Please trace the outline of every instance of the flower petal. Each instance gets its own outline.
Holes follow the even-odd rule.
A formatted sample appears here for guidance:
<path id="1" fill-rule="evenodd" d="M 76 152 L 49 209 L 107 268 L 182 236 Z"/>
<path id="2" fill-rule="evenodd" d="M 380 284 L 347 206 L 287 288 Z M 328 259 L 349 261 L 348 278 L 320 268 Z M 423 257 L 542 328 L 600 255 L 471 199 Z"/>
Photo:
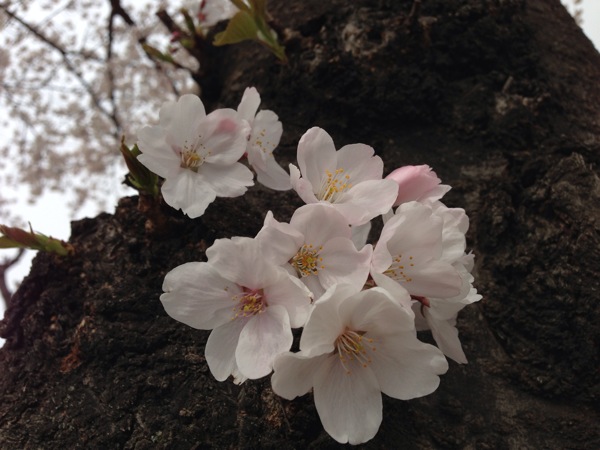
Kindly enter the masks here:
<path id="1" fill-rule="evenodd" d="M 311 305 L 311 293 L 301 281 L 281 269 L 279 280 L 265 287 L 263 291 L 269 305 L 279 305 L 285 308 L 289 316 L 289 320 L 291 328 L 298 328 L 304 326 L 310 311 Z"/>
<path id="2" fill-rule="evenodd" d="M 370 353 L 372 360 L 370 366 L 375 374 L 382 392 L 391 397 L 406 400 L 427 395 L 436 390 L 440 383 L 439 375 L 445 373 L 448 368 L 448 364 L 441 351 L 433 346 L 418 341 L 414 333 L 406 332 L 388 336 L 369 336 L 376 339 L 377 345 L 377 352 Z"/>
<path id="3" fill-rule="evenodd" d="M 272 261 L 277 265 L 285 265 L 295 255 L 304 242 L 304 236 L 288 223 L 280 222 L 274 219 L 272 212 L 270 210 L 266 215 L 263 227 L 259 232 L 255 238 L 259 243 L 266 258 Z"/>
<path id="4" fill-rule="evenodd" d="M 256 173 L 257 181 L 268 188 L 275 190 L 283 191 L 291 189 L 290 176 L 276 161 L 272 154 L 265 159 L 265 169 L 254 165 L 253 167 Z"/>
<path id="5" fill-rule="evenodd" d="M 235 163 L 230 165 L 224 166 L 212 164 L 206 164 L 200 167 L 198 174 L 204 182 L 210 185 L 218 197 L 236 197 L 242 195 L 247 191 L 247 187 L 254 184 L 253 179 L 254 177 L 252 173 L 247 167 L 240 163 Z"/>
<path id="6" fill-rule="evenodd" d="M 298 145 L 297 158 L 302 176 L 310 182 L 314 188 L 318 190 L 321 184 L 322 180 L 326 175 L 326 170 L 334 172 L 336 168 L 336 163 L 337 159 L 335 146 L 332 137 L 324 130 L 317 127 L 313 127 L 306 132 L 301 138 Z"/>
<path id="7" fill-rule="evenodd" d="M 289 165 L 290 175 L 290 182 L 292 187 L 298 194 L 303 201 L 308 204 L 311 203 L 315 203 L 319 202 L 314 193 L 312 184 L 306 179 L 301 177 L 299 169 L 295 165 L 291 164 Z"/>
<path id="8" fill-rule="evenodd" d="M 345 370 L 340 363 L 338 357 L 332 355 L 323 362 L 314 376 L 314 398 L 317 411 L 325 430 L 336 440 L 341 443 L 360 444 L 372 439 L 377 432 L 382 421 L 382 399 L 377 379 L 371 369 L 357 370 L 349 374 Z"/>
<path id="9" fill-rule="evenodd" d="M 272 370 L 274 360 L 276 356 L 289 350 L 293 341 L 288 314 L 284 307 L 277 305 L 267 306 L 263 312 L 251 317 L 241 332 L 239 342 L 235 352 L 236 362 L 241 373 L 250 379 L 256 379 L 268 375 Z"/>
<path id="10" fill-rule="evenodd" d="M 281 354 L 276 357 L 273 365 L 274 371 L 271 380 L 273 391 L 278 395 L 286 399 L 290 400 L 309 392 L 313 386 L 313 377 L 326 358 L 331 356 L 327 354 L 314 357 L 307 357 L 301 352 L 295 353 L 287 352 Z"/>
<path id="11" fill-rule="evenodd" d="M 322 285 L 326 289 L 337 283 L 347 283 L 352 285 L 358 290 L 362 289 L 368 277 L 372 253 L 372 245 L 364 246 L 362 250 L 358 251 L 353 243 L 350 239 L 342 237 L 337 237 L 326 241 L 319 255 L 323 258 L 322 263 L 323 268 L 319 270 L 318 275 Z"/>
<path id="12" fill-rule="evenodd" d="M 239 119 L 236 112 L 231 109 L 219 109 L 212 112 L 201 122 L 201 126 L 198 132 L 202 137 L 202 144 L 204 149 L 201 153 L 206 154 L 206 163 L 227 165 L 237 162 L 244 154 L 246 150 L 247 138 L 250 129 L 248 123 Z"/>
<path id="13" fill-rule="evenodd" d="M 354 185 L 367 180 L 381 180 L 383 172 L 383 162 L 380 157 L 374 155 L 374 149 L 368 145 L 362 144 L 351 144 L 345 146 L 338 150 L 337 155 L 337 168 L 344 168 L 344 173 L 350 176 L 349 181 Z"/>
<path id="14" fill-rule="evenodd" d="M 213 330 L 208 338 L 205 349 L 205 357 L 210 370 L 217 381 L 223 381 L 233 374 L 239 374 L 236 362 L 235 353 L 242 328 L 246 325 L 247 319 L 236 319 L 225 324 Z"/>
<path id="15" fill-rule="evenodd" d="M 299 208 L 295 211 L 290 221 L 290 225 L 304 235 L 304 242 L 317 247 L 322 244 L 333 238 L 338 237 L 350 238 L 351 232 L 345 217 L 329 204 L 318 203 L 306 205 Z"/>
<path id="16" fill-rule="evenodd" d="M 231 298 L 242 291 L 237 285 L 221 277 L 215 269 L 205 262 L 191 262 L 179 266 L 169 272 L 164 279 L 163 286 L 164 293 L 159 297 L 166 312 L 173 318 L 194 328 L 207 330 L 215 328 L 230 321 L 232 317 L 232 306 Z"/>
<path id="17" fill-rule="evenodd" d="M 300 341 L 300 350 L 308 356 L 313 356 L 325 353 L 333 352 L 335 340 L 344 331 L 345 323 L 339 314 L 339 307 L 341 302 L 349 296 L 358 293 L 356 289 L 349 285 L 338 284 L 327 290 L 316 303 L 304 327 Z"/>
<path id="18" fill-rule="evenodd" d="M 364 181 L 352 187 L 336 202 L 335 206 L 346 218 L 349 223 L 353 225 L 362 225 L 377 216 L 386 213 L 391 207 L 396 196 L 397 188 L 395 183 L 390 180 L 371 180 Z"/>
<path id="19" fill-rule="evenodd" d="M 205 251 L 209 262 L 223 277 L 249 289 L 261 289 L 270 284 L 278 280 L 280 276 L 277 266 L 271 265 L 264 257 L 260 248 L 259 242 L 254 239 L 245 237 L 236 237 L 229 239 L 217 239 L 210 248 Z"/>
<path id="20" fill-rule="evenodd" d="M 246 120 L 251 123 L 253 121 L 261 101 L 259 93 L 255 87 L 247 87 L 244 92 L 241 100 L 238 106 L 237 112 L 240 118 Z"/>
<path id="21" fill-rule="evenodd" d="M 166 203 L 176 209 L 180 209 L 191 218 L 196 218 L 201 216 L 205 211 L 209 204 L 215 200 L 216 195 L 209 184 L 203 182 L 194 171 L 186 170 L 182 170 L 177 177 L 166 179 L 161 188 L 161 192 Z"/>

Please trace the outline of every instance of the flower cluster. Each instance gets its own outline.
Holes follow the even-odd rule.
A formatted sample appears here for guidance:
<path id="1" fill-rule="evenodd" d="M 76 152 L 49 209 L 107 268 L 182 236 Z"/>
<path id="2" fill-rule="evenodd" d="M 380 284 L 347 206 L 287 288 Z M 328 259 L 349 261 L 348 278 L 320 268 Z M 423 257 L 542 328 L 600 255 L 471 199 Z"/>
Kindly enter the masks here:
<path id="1" fill-rule="evenodd" d="M 161 108 L 159 125 L 143 127 L 138 134 L 138 147 L 142 153 L 137 159 L 150 170 L 164 179 L 161 189 L 162 196 L 168 205 L 181 210 L 191 218 L 200 217 L 216 197 L 235 197 L 243 195 L 249 186 L 253 186 L 253 173 L 240 161 L 245 155 L 251 167 L 256 171 L 258 181 L 270 188 L 281 190 L 289 189 L 289 178 L 285 172 L 275 161 L 272 154 L 279 142 L 282 132 L 282 124 L 271 110 L 257 112 L 261 99 L 255 88 L 247 88 L 237 109 L 219 109 L 207 114 L 201 100 L 193 94 L 184 95 L 176 102 L 165 102 Z"/>
<path id="2" fill-rule="evenodd" d="M 166 179 L 163 190 L 166 201 L 190 215 L 199 215 L 215 195 L 240 195 L 251 182 L 248 169 L 235 160 L 245 152 L 261 183 L 277 189 L 293 188 L 306 204 L 296 210 L 288 223 L 278 221 L 269 210 L 257 236 L 216 240 L 206 252 L 207 261 L 183 264 L 166 274 L 161 300 L 168 315 L 196 329 L 212 330 L 205 348 L 206 362 L 215 378 L 221 382 L 232 375 L 235 383 L 271 375 L 273 392 L 289 400 L 313 391 L 315 404 L 325 430 L 338 442 L 363 443 L 375 436 L 382 421 L 382 393 L 402 401 L 427 395 L 438 389 L 440 375 L 449 368 L 445 355 L 459 363 L 467 363 L 455 327 L 458 311 L 481 298 L 472 286 L 473 256 L 465 251 L 468 219 L 463 209 L 449 208 L 439 200 L 449 190 L 428 166 L 404 166 L 383 177 L 383 162 L 367 144 L 351 144 L 337 150 L 331 137 L 321 128 L 310 128 L 298 143 L 297 166 L 291 164 L 289 176 L 274 161 L 271 154 L 281 135 L 281 126 L 271 111 L 256 112 L 260 100 L 255 90 L 248 89 L 237 111 L 219 110 L 206 116 L 198 99 L 188 96 L 162 107 L 161 126 L 143 129 L 140 137 L 141 161 Z M 385 224 L 374 244 L 366 243 L 371 221 L 381 215 Z M 438 347 L 418 341 L 417 330 L 430 330 Z M 302 328 L 298 351 L 292 353 L 293 329 Z"/>

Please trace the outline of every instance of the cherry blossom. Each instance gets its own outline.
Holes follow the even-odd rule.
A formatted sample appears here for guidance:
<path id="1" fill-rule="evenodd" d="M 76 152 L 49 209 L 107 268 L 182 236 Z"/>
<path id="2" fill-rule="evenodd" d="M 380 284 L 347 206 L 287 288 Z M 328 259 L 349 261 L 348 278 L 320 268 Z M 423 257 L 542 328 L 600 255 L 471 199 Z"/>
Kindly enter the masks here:
<path id="1" fill-rule="evenodd" d="M 305 326 L 300 342 L 300 353 L 285 352 L 275 359 L 272 386 L 275 393 L 289 400 L 307 393 L 313 388 L 316 408 L 325 429 L 338 442 L 356 444 L 366 442 L 375 436 L 382 421 L 382 393 L 394 398 L 406 400 L 427 395 L 436 390 L 439 384 L 439 375 L 445 373 L 448 367 L 447 361 L 438 349 L 417 340 L 412 315 L 398 305 L 388 292 L 380 288 L 374 288 L 357 293 L 353 287 L 345 285 L 336 285 L 325 293 L 315 306 Z"/>
<path id="2" fill-rule="evenodd" d="M 351 225 L 360 225 L 389 210 L 397 197 L 398 186 L 393 180 L 382 180 L 383 166 L 382 159 L 374 155 L 373 148 L 364 144 L 348 144 L 337 151 L 330 135 L 323 129 L 315 127 L 308 130 L 300 139 L 297 156 L 299 168 L 290 164 L 290 175 L 292 187 L 305 203 L 325 203 L 331 205 L 343 214 Z"/>
<path id="3" fill-rule="evenodd" d="M 372 252 L 372 245 L 366 245 L 359 252 L 351 239 L 351 231 L 343 215 L 333 208 L 320 204 L 309 204 L 298 209 L 293 215 L 289 224 L 277 222 L 270 211 L 267 215 L 263 228 L 257 236 L 257 240 L 262 243 L 265 252 L 276 263 L 283 264 L 303 281 L 317 298 L 321 296 L 327 288 L 339 283 L 352 284 L 358 291 L 362 288 L 368 277 Z"/>
<path id="4" fill-rule="evenodd" d="M 273 155 L 273 151 L 279 143 L 282 133 L 282 125 L 275 113 L 269 110 L 262 110 L 257 113 L 260 102 L 260 96 L 255 87 L 246 88 L 237 110 L 239 118 L 247 121 L 251 126 L 246 151 L 249 163 L 255 171 L 257 176 L 257 181 L 265 186 L 275 190 L 290 190 L 291 186 L 288 174 L 276 161 Z"/>
<path id="5" fill-rule="evenodd" d="M 395 169 L 385 178 L 396 182 L 398 186 L 398 194 L 393 206 L 397 206 L 410 201 L 417 201 L 425 203 L 430 203 L 438 200 L 452 188 L 446 185 L 440 185 L 441 181 L 428 165 L 413 166 L 409 165 Z"/>
<path id="6" fill-rule="evenodd" d="M 275 355 L 290 349 L 293 340 L 291 328 L 303 327 L 311 307 L 310 293 L 304 285 L 281 268 L 270 264 L 263 256 L 259 246 L 253 238 L 218 239 L 207 251 L 208 262 L 193 262 L 181 265 L 169 272 L 165 278 L 160 299 L 167 313 L 175 319 L 197 329 L 212 330 L 206 345 L 205 356 L 209 367 L 216 380 L 223 381 L 233 374 L 235 382 L 263 377 L 271 372 Z"/>
<path id="7" fill-rule="evenodd" d="M 395 294 L 398 285 L 402 286 L 413 296 L 418 298 L 427 297 L 452 298 L 460 293 L 462 281 L 457 269 L 449 262 L 443 260 L 443 219 L 435 215 L 431 207 L 417 202 L 409 202 L 399 206 L 394 216 L 385 224 L 373 253 L 371 275 L 377 284 Z"/>
<path id="8" fill-rule="evenodd" d="M 176 102 L 165 102 L 160 111 L 160 124 L 156 126 L 148 126 L 141 129 L 138 134 L 138 146 L 142 153 L 137 159 L 153 172 L 165 179 L 161 191 L 166 203 L 193 218 L 201 216 L 209 205 L 217 197 L 236 197 L 245 193 L 248 186 L 253 186 L 253 173 L 238 161 L 243 155 L 246 147 L 246 138 L 249 128 L 247 123 L 238 119 L 236 111 L 229 109 L 218 109 L 207 115 L 200 99 L 193 94 L 185 94 Z"/>
<path id="9" fill-rule="evenodd" d="M 413 308 L 417 330 L 425 330 L 430 329 L 437 345 L 444 354 L 459 363 L 467 363 L 467 359 L 462 348 L 458 335 L 456 324 L 457 314 L 466 306 L 477 301 L 482 298 L 472 286 L 474 279 L 470 272 L 473 266 L 473 254 L 465 254 L 465 234 L 469 225 L 468 218 L 463 209 L 457 208 L 449 208 L 440 202 L 435 202 L 432 206 L 434 214 L 443 220 L 442 244 L 442 252 L 441 259 L 452 265 L 460 275 L 462 283 L 459 294 L 450 298 L 444 298 L 430 297 L 423 299 L 425 304 L 414 302 Z"/>

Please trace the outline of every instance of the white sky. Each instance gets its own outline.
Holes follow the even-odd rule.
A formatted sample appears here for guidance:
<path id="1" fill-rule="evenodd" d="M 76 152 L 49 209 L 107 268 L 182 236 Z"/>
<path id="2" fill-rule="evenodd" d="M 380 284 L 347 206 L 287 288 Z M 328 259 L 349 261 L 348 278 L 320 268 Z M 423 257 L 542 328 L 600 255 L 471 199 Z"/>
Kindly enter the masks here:
<path id="1" fill-rule="evenodd" d="M 89 203 L 82 206 L 74 215 L 67 205 L 71 200 L 63 194 L 55 193 L 46 193 L 34 204 L 30 204 L 25 200 L 28 196 L 25 189 L 22 196 L 23 200 L 18 202 L 14 209 L 14 215 L 22 218 L 32 224 L 34 230 L 64 240 L 68 240 L 70 233 L 70 221 L 86 217 L 93 217 L 101 212 L 96 205 Z M 596 48 L 600 48 L 600 0 L 584 0 L 576 7 L 583 10 L 583 20 L 582 27 L 587 35 L 595 44 Z M 29 271 L 31 262 L 35 253 L 27 250 L 26 255 L 19 264 L 9 271 L 9 284 L 13 290 Z M 118 186 L 121 180 L 117 180 L 114 184 L 117 188 L 113 190 L 114 198 L 106 204 L 116 205 L 117 200 L 123 195 L 132 195 L 136 193 L 124 187 L 122 189 Z M 575 0 L 563 0 L 571 13 L 574 9 Z M 11 251 L 4 249 L 0 255 L 0 261 L 11 256 Z M 19 193 L 18 187 L 6 187 L 2 187 Z M 0 318 L 4 314 L 2 301 L 0 303 Z M 107 212 L 114 212 L 114 207 Z"/>

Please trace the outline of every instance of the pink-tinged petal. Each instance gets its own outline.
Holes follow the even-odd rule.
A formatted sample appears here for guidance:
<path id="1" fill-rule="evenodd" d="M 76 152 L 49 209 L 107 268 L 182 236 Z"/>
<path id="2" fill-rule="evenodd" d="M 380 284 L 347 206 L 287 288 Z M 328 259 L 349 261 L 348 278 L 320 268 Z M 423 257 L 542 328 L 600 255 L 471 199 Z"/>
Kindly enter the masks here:
<path id="1" fill-rule="evenodd" d="M 323 245 L 323 249 L 319 254 L 322 259 L 322 267 L 319 271 L 318 275 L 322 285 L 326 289 L 338 283 L 347 283 L 352 285 L 358 290 L 362 289 L 367 279 L 369 273 L 372 254 L 372 245 L 367 245 L 359 252 L 349 238 L 337 237 L 329 240 Z"/>
<path id="2" fill-rule="evenodd" d="M 380 157 L 374 156 L 374 151 L 372 147 L 364 144 L 351 144 L 345 146 L 338 150 L 337 155 L 337 168 L 343 168 L 345 174 L 350 176 L 349 182 L 355 185 L 361 182 L 369 180 L 381 180 L 383 171 L 383 162 Z"/>
<path id="3" fill-rule="evenodd" d="M 249 289 L 261 289 L 279 279 L 279 275 L 276 266 L 272 266 L 264 257 L 259 244 L 255 239 L 244 237 L 235 237 L 231 239 L 219 239 L 215 241 L 211 247 L 206 250 L 206 254 L 209 262 L 223 277 Z"/>
<path id="4" fill-rule="evenodd" d="M 458 331 L 455 325 L 456 320 L 436 320 L 426 313 L 425 316 L 435 341 L 439 349 L 448 357 L 461 364 L 465 364 L 468 362 L 461 345 L 458 335 Z"/>
<path id="5" fill-rule="evenodd" d="M 291 189 L 290 177 L 288 173 L 280 166 L 272 155 L 269 155 L 265 162 L 265 170 L 256 166 L 253 166 L 259 183 L 271 189 L 276 190 L 283 191 Z"/>
<path id="6" fill-rule="evenodd" d="M 237 364 L 241 373 L 250 379 L 256 379 L 268 375 L 272 370 L 274 360 L 276 356 L 289 350 L 293 341 L 288 314 L 284 307 L 276 305 L 268 306 L 263 312 L 250 318 L 241 332 L 238 345 L 235 354 Z"/>
<path id="7" fill-rule="evenodd" d="M 220 109 L 212 112 L 202 122 L 198 133 L 202 135 L 202 149 L 198 152 L 206 156 L 205 163 L 226 165 L 235 163 L 243 156 L 246 150 L 249 127 L 248 122 L 238 119 L 236 111 L 229 109 Z"/>
<path id="8" fill-rule="evenodd" d="M 320 187 L 322 179 L 326 177 L 326 171 L 335 172 L 337 159 L 335 146 L 332 137 L 324 130 L 317 127 L 313 127 L 306 132 L 301 138 L 298 145 L 297 158 L 302 176 L 308 180 L 317 192 Z"/>
<path id="9" fill-rule="evenodd" d="M 191 218 L 196 218 L 201 216 L 205 211 L 209 204 L 215 200 L 216 196 L 210 185 L 200 182 L 197 174 L 189 170 L 184 170 L 175 178 L 166 179 L 161 188 L 161 192 L 166 203 L 176 209 L 180 209 Z"/>
<path id="10" fill-rule="evenodd" d="M 304 236 L 289 224 L 277 221 L 270 210 L 266 215 L 263 227 L 259 232 L 255 238 L 259 243 L 265 258 L 271 261 L 276 265 L 285 265 L 295 255 L 304 242 Z"/>
<path id="11" fill-rule="evenodd" d="M 251 123 L 253 121 L 261 101 L 259 93 L 255 87 L 249 87 L 245 89 L 239 105 L 238 104 L 237 112 L 240 118 L 246 120 Z"/>
<path id="12" fill-rule="evenodd" d="M 315 203 L 319 202 L 314 193 L 312 184 L 306 179 L 300 177 L 300 172 L 296 166 L 292 164 L 289 165 L 290 175 L 290 182 L 292 187 L 298 194 L 303 201 L 308 204 Z"/>
<path id="13" fill-rule="evenodd" d="M 386 290 L 397 304 L 410 311 L 412 304 L 411 299 L 409 292 L 405 288 L 395 281 L 388 277 L 380 273 L 374 272 L 372 270 L 371 275 L 376 284 L 380 287 Z"/>
<path id="14" fill-rule="evenodd" d="M 330 355 L 329 354 L 313 357 L 305 357 L 302 352 L 296 353 L 287 352 L 281 354 L 276 357 L 273 365 L 274 371 L 271 380 L 273 391 L 278 395 L 286 399 L 290 400 L 303 395 L 309 392 L 313 386 L 313 377 L 319 368 Z"/>
<path id="15" fill-rule="evenodd" d="M 300 207 L 294 213 L 290 221 L 292 226 L 304 235 L 304 242 L 317 247 L 322 244 L 333 238 L 339 237 L 350 238 L 351 234 L 351 230 L 344 216 L 328 204 L 311 204 Z"/>
<path id="16" fill-rule="evenodd" d="M 421 165 L 419 166 L 404 166 L 397 169 L 390 173 L 386 178 L 393 180 L 398 184 L 398 196 L 394 206 L 398 206 L 399 204 L 411 201 L 418 201 L 438 185 L 441 181 L 428 165 Z"/>
<path id="17" fill-rule="evenodd" d="M 267 302 L 269 306 L 278 305 L 285 308 L 289 316 L 289 320 L 291 328 L 298 328 L 304 326 L 310 311 L 311 305 L 311 293 L 301 281 L 281 269 L 278 281 L 266 286 L 263 291 Z"/>
<path id="18" fill-rule="evenodd" d="M 395 183 L 389 180 L 372 180 L 362 182 L 354 186 L 342 195 L 339 201 L 335 202 L 335 207 L 344 215 L 349 223 L 353 225 L 360 225 L 365 223 L 377 216 L 383 214 L 389 210 L 396 196 L 396 188 Z"/>
<path id="19" fill-rule="evenodd" d="M 233 304 L 232 297 L 241 292 L 239 286 L 223 278 L 208 264 L 204 262 L 190 262 L 177 267 L 169 272 L 164 279 L 163 288 L 165 292 L 159 297 L 166 312 L 173 318 L 194 328 L 207 330 L 218 327 L 230 321 L 233 316 L 232 310 Z"/>
<path id="20" fill-rule="evenodd" d="M 247 191 L 247 187 L 253 185 L 253 174 L 247 167 L 240 163 L 236 163 L 226 166 L 207 164 L 200 167 L 198 174 L 215 192 L 218 197 L 236 197 L 242 195 Z"/>
<path id="21" fill-rule="evenodd" d="M 373 372 L 368 368 L 360 368 L 348 374 L 341 364 L 338 357 L 332 355 L 323 362 L 314 376 L 314 398 L 316 408 L 324 428 L 334 439 L 341 443 L 360 444 L 372 439 L 377 432 L 382 421 L 382 400 L 378 382 Z"/>
<path id="22" fill-rule="evenodd" d="M 439 385 L 440 381 L 439 376 L 448 370 L 448 364 L 441 351 L 433 346 L 420 342 L 413 333 L 400 333 L 396 335 L 378 337 L 368 335 L 376 340 L 377 351 L 371 353 L 372 361 L 370 367 L 375 374 L 382 392 L 391 397 L 406 400 L 427 395 L 435 391 Z"/>
<path id="23" fill-rule="evenodd" d="M 223 381 L 233 374 L 239 374 L 235 356 L 236 349 L 238 345 L 240 334 L 248 319 L 238 319 L 229 322 L 213 330 L 208 338 L 205 349 L 205 357 L 210 370 L 217 381 Z"/>

